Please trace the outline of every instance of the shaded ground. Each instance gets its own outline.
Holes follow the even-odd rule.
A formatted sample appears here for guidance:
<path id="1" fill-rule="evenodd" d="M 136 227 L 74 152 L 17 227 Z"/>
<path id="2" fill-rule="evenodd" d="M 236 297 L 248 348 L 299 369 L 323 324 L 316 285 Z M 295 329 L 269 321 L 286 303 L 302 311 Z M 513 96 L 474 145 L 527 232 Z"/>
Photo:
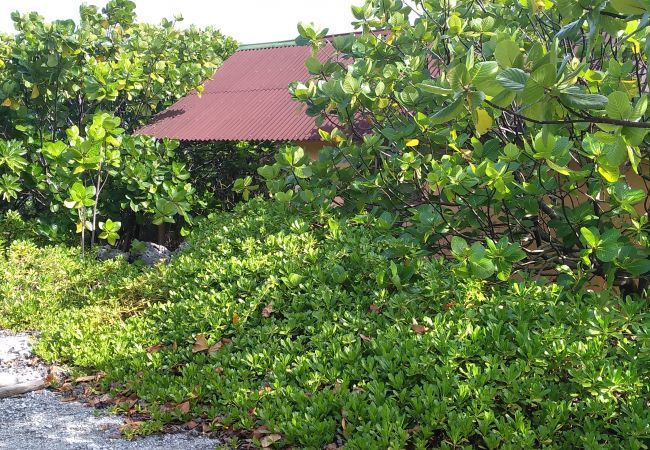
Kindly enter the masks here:
<path id="1" fill-rule="evenodd" d="M 23 450 L 81 450 L 89 449 L 142 450 L 213 449 L 223 442 L 202 436 L 196 433 L 171 434 L 152 436 L 129 441 L 121 437 L 119 430 L 124 421 L 121 417 L 108 414 L 75 401 L 66 402 L 61 395 L 51 391 L 41 390 L 12 398 L 0 399 L 0 449 Z M 31 354 L 29 342 L 31 336 L 27 334 L 13 334 L 0 330 L 0 385 L 27 381 L 42 377 L 47 373 L 47 367 Z"/>

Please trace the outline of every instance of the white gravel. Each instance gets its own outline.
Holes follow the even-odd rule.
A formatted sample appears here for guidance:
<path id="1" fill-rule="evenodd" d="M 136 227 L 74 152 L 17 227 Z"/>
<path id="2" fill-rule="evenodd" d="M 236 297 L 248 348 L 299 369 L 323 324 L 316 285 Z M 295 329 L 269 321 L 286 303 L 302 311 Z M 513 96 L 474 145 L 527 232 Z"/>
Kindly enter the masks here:
<path id="1" fill-rule="evenodd" d="M 78 402 L 63 402 L 60 395 L 52 391 L 42 390 L 12 398 L 0 399 L 0 449 L 21 450 L 84 450 L 89 449 L 114 450 L 153 450 L 212 449 L 223 443 L 218 440 L 206 438 L 196 433 L 171 434 L 150 436 L 129 441 L 120 436 L 119 428 L 124 423 L 122 418 L 84 405 Z M 13 334 L 0 330 L 0 385 L 31 380 L 43 376 L 48 369 L 32 356 L 29 342 L 32 337 L 28 334 Z"/>

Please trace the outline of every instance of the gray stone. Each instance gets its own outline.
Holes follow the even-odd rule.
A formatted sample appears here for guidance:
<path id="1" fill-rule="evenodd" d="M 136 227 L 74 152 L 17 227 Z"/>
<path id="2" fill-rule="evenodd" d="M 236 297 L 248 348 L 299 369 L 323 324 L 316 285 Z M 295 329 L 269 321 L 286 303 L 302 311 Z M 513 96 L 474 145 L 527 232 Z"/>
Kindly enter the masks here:
<path id="1" fill-rule="evenodd" d="M 172 254 L 165 246 L 150 242 L 142 242 L 145 248 L 132 255 L 132 259 L 142 261 L 147 266 L 153 266 L 161 261 L 167 263 L 170 261 Z"/>
<path id="2" fill-rule="evenodd" d="M 128 259 L 128 254 L 108 245 L 104 245 L 98 250 L 97 255 L 97 259 L 101 261 L 111 260 L 112 259 L 120 258 Z"/>
<path id="3" fill-rule="evenodd" d="M 191 245 L 186 241 L 184 241 L 179 244 L 179 245 L 172 253 L 172 257 L 174 257 L 178 255 L 188 249 Z"/>

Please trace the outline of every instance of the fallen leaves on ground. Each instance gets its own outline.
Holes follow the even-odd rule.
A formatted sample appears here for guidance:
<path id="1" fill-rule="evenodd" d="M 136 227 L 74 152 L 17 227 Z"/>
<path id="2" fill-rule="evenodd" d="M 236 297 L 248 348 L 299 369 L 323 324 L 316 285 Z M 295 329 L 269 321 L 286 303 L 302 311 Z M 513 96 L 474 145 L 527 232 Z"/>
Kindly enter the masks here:
<path id="1" fill-rule="evenodd" d="M 413 324 L 411 328 L 415 333 L 419 334 L 423 334 L 429 331 L 429 328 L 425 326 L 417 324 Z"/>
<path id="2" fill-rule="evenodd" d="M 208 350 L 210 346 L 209 345 L 207 339 L 205 335 L 198 335 L 194 344 L 192 348 L 192 352 L 195 353 L 203 351 Z"/>
<path id="3" fill-rule="evenodd" d="M 260 442 L 262 448 L 267 448 L 271 446 L 274 443 L 282 439 L 282 436 L 279 434 L 273 433 L 275 434 L 270 434 L 261 439 Z"/>
<path id="4" fill-rule="evenodd" d="M 190 403 L 189 401 L 185 401 L 177 406 L 177 410 L 184 414 L 185 414 L 189 413 L 190 407 Z"/>
<path id="5" fill-rule="evenodd" d="M 271 302 L 263 308 L 262 312 L 262 316 L 266 318 L 268 318 L 271 316 L 274 311 L 273 307 L 273 303 Z"/>

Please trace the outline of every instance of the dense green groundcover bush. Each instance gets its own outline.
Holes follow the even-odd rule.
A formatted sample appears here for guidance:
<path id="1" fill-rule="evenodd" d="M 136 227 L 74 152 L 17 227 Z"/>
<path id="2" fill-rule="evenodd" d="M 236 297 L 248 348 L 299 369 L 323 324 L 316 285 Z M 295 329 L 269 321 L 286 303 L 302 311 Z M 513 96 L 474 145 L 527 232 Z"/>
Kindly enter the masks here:
<path id="1" fill-rule="evenodd" d="M 650 325 L 647 299 L 619 298 L 609 294 L 567 294 L 555 286 L 516 282 L 494 288 L 480 281 L 460 281 L 440 263 L 384 230 L 381 223 L 364 215 L 347 221 L 313 211 L 309 216 L 284 209 L 282 205 L 255 200 L 233 212 L 205 220 L 194 233 L 193 246 L 169 265 L 146 271 L 117 261 L 102 263 L 79 260 L 77 251 L 60 247 L 39 248 L 27 242 L 15 241 L 0 264 L 0 326 L 41 329 L 38 352 L 48 360 L 66 361 L 89 371 L 106 370 L 103 386 L 131 392 L 147 403 L 152 419 L 138 431 L 154 431 L 167 422 L 207 417 L 213 426 L 249 430 L 264 425 L 282 437 L 273 445 L 318 448 L 341 440 L 350 448 L 416 448 L 433 447 L 526 448 L 547 446 L 553 448 L 643 448 L 650 443 Z M 188 400 L 190 407 L 186 414 L 181 405 Z"/>

